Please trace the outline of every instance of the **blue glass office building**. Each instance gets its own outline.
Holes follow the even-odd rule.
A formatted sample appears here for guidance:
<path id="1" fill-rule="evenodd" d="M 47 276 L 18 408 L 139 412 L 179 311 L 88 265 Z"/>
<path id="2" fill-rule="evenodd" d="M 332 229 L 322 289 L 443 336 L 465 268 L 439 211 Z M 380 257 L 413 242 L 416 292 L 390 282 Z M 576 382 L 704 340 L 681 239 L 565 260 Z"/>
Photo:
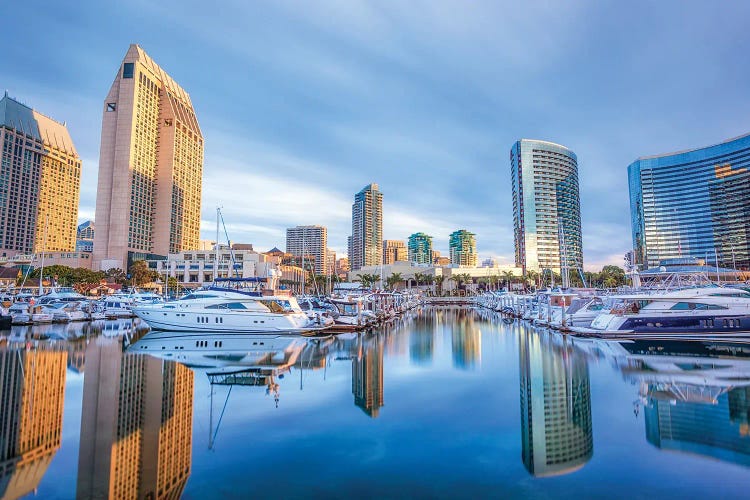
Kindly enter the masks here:
<path id="1" fill-rule="evenodd" d="M 644 269 L 659 266 L 661 260 L 685 257 L 703 258 L 713 264 L 717 258 L 722 267 L 750 270 L 750 169 L 750 134 L 715 145 L 693 150 L 640 158 L 628 166 L 632 236 L 636 263 Z"/>

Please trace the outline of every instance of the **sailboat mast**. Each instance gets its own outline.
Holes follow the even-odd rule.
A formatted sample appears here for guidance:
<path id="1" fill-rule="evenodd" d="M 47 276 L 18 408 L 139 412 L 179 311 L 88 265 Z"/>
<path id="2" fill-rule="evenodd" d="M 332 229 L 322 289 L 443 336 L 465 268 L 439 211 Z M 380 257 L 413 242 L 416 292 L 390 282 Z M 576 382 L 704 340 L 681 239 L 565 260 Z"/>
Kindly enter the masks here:
<path id="1" fill-rule="evenodd" d="M 43 246 L 41 262 L 40 270 L 39 287 L 39 296 L 43 295 L 43 283 L 44 263 L 46 250 L 46 246 L 48 225 L 48 214 L 46 214 L 44 231 Z"/>
<path id="2" fill-rule="evenodd" d="M 217 212 L 216 219 L 216 228 L 215 251 L 215 257 L 213 273 L 213 281 L 215 282 L 218 276 L 219 256 L 219 235 L 220 213 L 220 207 L 217 207 L 216 212 Z"/>

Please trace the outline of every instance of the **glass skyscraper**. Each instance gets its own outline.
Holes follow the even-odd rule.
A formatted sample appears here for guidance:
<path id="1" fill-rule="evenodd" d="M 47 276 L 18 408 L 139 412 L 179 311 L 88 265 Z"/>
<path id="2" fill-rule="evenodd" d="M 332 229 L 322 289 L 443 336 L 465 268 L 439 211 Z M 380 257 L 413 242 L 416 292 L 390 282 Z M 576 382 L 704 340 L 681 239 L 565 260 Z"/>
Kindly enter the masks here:
<path id="1" fill-rule="evenodd" d="M 452 232 L 449 239 L 450 260 L 452 264 L 475 267 L 477 266 L 478 258 L 476 247 L 476 241 L 475 234 L 462 229 Z"/>
<path id="2" fill-rule="evenodd" d="M 352 271 L 358 270 L 365 266 L 381 265 L 383 255 L 383 218 L 382 203 L 383 195 L 377 184 L 371 183 L 356 194 L 352 209 L 352 235 L 348 243 L 349 261 Z"/>
<path id="3" fill-rule="evenodd" d="M 422 232 L 418 232 L 411 235 L 408 240 L 408 257 L 409 261 L 419 264 L 432 264 L 432 237 Z"/>
<path id="4" fill-rule="evenodd" d="M 547 269 L 558 272 L 564 267 L 570 270 L 583 269 L 580 205 L 577 160 L 575 153 L 563 146 L 545 141 L 522 139 L 515 143 L 510 152 L 514 222 L 515 260 L 517 266 L 522 267 L 524 274 L 528 270 L 543 271 Z"/>
<path id="5" fill-rule="evenodd" d="M 636 263 L 645 268 L 659 266 L 661 260 L 688 257 L 705 258 L 713 263 L 716 256 L 723 267 L 750 268 L 750 172 L 750 134 L 712 146 L 693 150 L 640 158 L 628 166 L 632 236 Z"/>

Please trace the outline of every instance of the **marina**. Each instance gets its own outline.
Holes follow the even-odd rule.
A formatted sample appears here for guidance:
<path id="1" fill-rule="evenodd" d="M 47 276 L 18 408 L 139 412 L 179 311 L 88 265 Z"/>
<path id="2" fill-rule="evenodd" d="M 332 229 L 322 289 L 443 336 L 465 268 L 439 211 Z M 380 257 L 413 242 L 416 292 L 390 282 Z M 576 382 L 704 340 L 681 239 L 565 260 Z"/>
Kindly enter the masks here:
<path id="1" fill-rule="evenodd" d="M 588 496 L 715 495 L 740 499 L 750 478 L 750 343 L 676 339 L 608 340 L 571 336 L 478 306 L 421 305 L 363 332 L 329 333 L 312 337 L 270 334 L 155 331 L 138 318 L 16 326 L 5 332 L 2 348 L 4 380 L 19 366 L 25 367 L 18 391 L 43 391 L 45 398 L 38 403 L 48 413 L 61 412 L 55 433 L 43 438 L 36 458 L 8 469 L 2 498 L 16 498 L 23 490 L 44 498 L 89 497 L 121 480 L 147 491 L 157 487 L 145 470 L 157 466 L 166 472 L 163 494 L 204 497 L 245 494 L 282 496 L 399 496 L 460 497 L 493 496 L 499 489 L 519 497 L 575 496 L 584 488 Z M 130 432 L 169 436 L 153 448 L 130 447 L 137 459 L 119 459 L 108 450 L 131 445 L 110 433 L 117 426 Z M 21 415 L 31 409 L 6 402 L 7 410 Z M 96 466 L 101 460 L 113 460 L 111 469 Z M 120 391 L 135 391 L 121 400 Z M 31 481 L 19 479 L 34 471 Z"/>

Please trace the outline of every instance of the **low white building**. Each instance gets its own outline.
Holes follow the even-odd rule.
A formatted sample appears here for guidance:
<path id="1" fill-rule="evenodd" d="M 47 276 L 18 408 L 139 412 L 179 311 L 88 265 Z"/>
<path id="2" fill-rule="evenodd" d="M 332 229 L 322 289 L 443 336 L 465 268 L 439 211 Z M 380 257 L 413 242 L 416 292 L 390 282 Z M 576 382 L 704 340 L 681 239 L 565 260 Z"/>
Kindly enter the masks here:
<path id="1" fill-rule="evenodd" d="M 510 272 L 514 277 L 519 278 L 523 275 L 522 268 L 508 265 L 497 265 L 493 267 L 481 267 L 450 265 L 446 266 L 420 265 L 409 262 L 398 261 L 391 264 L 379 266 L 366 266 L 356 271 L 349 272 L 348 277 L 350 282 L 359 281 L 361 275 L 366 274 L 382 277 L 382 284 L 379 279 L 374 286 L 383 289 L 387 278 L 396 273 L 400 274 L 404 281 L 405 286 L 410 287 L 417 286 L 416 275 L 420 274 L 427 277 L 431 281 L 437 277 L 442 276 L 442 290 L 448 292 L 452 291 L 458 287 L 457 275 L 468 276 L 471 282 L 465 282 L 469 289 L 475 290 L 479 289 L 481 283 L 494 283 L 499 287 L 504 286 L 506 279 L 506 273 Z M 433 288 L 433 285 L 427 285 L 420 281 L 420 288 Z"/>
<path id="2" fill-rule="evenodd" d="M 218 254 L 213 250 L 190 250 L 168 255 L 166 260 L 148 260 L 149 267 L 163 276 L 167 274 L 174 278 L 184 286 L 189 287 L 196 287 L 212 282 L 215 276 L 224 278 L 229 277 L 249 278 L 254 277 L 275 277 L 278 265 L 269 257 L 251 250 L 231 250 L 225 246 L 221 246 Z"/>

